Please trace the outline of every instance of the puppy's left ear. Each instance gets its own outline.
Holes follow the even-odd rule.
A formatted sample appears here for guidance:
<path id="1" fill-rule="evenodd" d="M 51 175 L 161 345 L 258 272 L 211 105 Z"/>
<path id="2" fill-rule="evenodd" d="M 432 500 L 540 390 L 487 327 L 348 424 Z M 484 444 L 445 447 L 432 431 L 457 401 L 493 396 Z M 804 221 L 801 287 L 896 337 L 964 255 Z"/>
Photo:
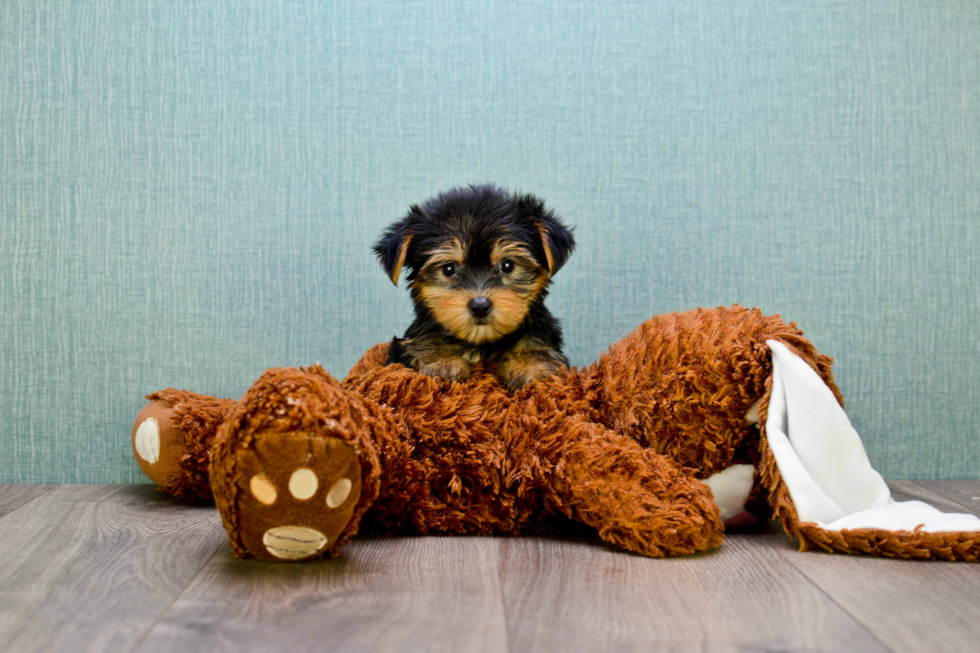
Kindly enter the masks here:
<path id="1" fill-rule="evenodd" d="M 397 222 L 387 229 L 374 247 L 374 251 L 386 273 L 396 286 L 402 269 L 405 264 L 412 238 L 411 224 L 414 216 L 419 209 L 413 206 L 409 216 Z"/>
<path id="2" fill-rule="evenodd" d="M 543 262 L 548 270 L 550 275 L 554 275 L 565 263 L 575 247 L 575 241 L 571 231 L 550 211 L 546 210 L 542 201 L 533 196 L 527 195 L 518 200 L 521 212 L 531 223 L 539 234 L 544 258 Z"/>

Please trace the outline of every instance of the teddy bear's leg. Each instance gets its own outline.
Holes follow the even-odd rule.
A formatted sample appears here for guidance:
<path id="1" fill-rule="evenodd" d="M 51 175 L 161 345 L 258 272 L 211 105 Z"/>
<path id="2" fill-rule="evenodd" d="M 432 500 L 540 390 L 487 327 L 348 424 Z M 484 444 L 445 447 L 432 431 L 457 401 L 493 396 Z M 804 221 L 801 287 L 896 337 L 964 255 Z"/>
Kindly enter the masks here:
<path id="1" fill-rule="evenodd" d="M 144 473 L 166 493 L 179 498 L 211 500 L 212 496 L 208 472 L 210 450 L 217 430 L 236 402 L 230 399 L 221 399 L 179 390 L 168 389 L 146 396 L 150 402 L 139 413 L 132 430 L 132 442 L 135 459 Z"/>
<path id="2" fill-rule="evenodd" d="M 860 437 L 835 396 L 811 366 L 782 342 L 772 339 L 773 374 L 770 389 L 760 406 L 763 452 L 760 468 L 764 484 L 769 488 L 774 511 L 788 533 L 801 539 L 801 549 L 818 548 L 833 552 L 861 553 L 903 558 L 980 561 L 980 519 L 970 514 L 946 513 L 920 501 L 895 502 L 887 484 L 871 464 Z"/>
<path id="3" fill-rule="evenodd" d="M 602 401 L 598 422 L 680 462 L 683 466 L 695 468 L 700 477 L 707 478 L 734 465 L 758 461 L 757 403 L 765 393 L 772 366 L 766 341 L 774 337 L 788 344 L 818 370 L 831 389 L 836 392 L 830 373 L 830 358 L 819 355 L 794 324 L 785 324 L 779 316 L 765 316 L 758 310 L 735 306 L 655 316 L 613 346 L 590 369 L 594 386 Z"/>
<path id="4" fill-rule="evenodd" d="M 631 439 L 607 430 L 599 425 L 575 418 L 560 429 L 561 437 L 546 440 L 541 456 L 552 463 L 546 467 L 553 478 L 554 489 L 564 502 L 564 510 L 573 518 L 597 529 L 602 539 L 619 547 L 651 557 L 677 556 L 714 548 L 722 543 L 723 527 L 710 488 L 685 472 L 675 461 L 640 445 Z"/>
<path id="5" fill-rule="evenodd" d="M 359 398 L 341 389 L 337 382 L 318 367 L 305 370 L 287 368 L 267 371 L 246 394 L 219 429 L 212 453 L 210 471 L 214 497 L 236 556 L 278 560 L 297 560 L 333 554 L 356 532 L 359 521 L 377 495 L 380 475 L 377 453 L 371 437 L 372 418 Z"/>

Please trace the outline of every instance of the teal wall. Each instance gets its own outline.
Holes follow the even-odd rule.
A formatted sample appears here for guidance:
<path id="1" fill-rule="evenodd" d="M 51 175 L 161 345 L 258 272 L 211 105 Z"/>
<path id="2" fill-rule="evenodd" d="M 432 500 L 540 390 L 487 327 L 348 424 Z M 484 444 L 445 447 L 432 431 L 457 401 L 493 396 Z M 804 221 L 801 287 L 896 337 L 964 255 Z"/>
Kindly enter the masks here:
<path id="1" fill-rule="evenodd" d="M 651 314 L 738 302 L 795 320 L 823 351 L 837 358 L 836 375 L 875 466 L 890 478 L 980 477 L 980 255 L 980 6 L 972 0 L 649 2 L 360 2 L 169 0 L 6 0 L 0 11 L 0 481 L 128 482 L 142 480 L 128 447 L 129 428 L 146 392 L 168 386 L 238 397 L 266 367 L 320 362 L 342 376 L 366 348 L 404 329 L 412 314 L 405 290 L 392 288 L 369 251 L 380 230 L 413 203 L 452 185 L 487 181 L 538 193 L 576 226 L 580 248 L 557 278 L 551 308 L 565 323 L 570 359 L 582 365 Z"/>

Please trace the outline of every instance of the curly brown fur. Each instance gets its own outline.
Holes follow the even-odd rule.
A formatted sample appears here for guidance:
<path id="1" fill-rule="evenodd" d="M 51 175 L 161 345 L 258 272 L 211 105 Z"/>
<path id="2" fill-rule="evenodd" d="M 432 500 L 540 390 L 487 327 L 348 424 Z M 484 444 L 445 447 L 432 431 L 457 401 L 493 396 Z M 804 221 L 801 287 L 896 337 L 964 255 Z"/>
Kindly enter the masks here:
<path id="1" fill-rule="evenodd" d="M 905 559 L 924 559 L 980 562 L 980 532 L 966 532 L 889 531 L 864 528 L 835 531 L 822 528 L 814 522 L 801 522 L 792 498 L 779 470 L 765 433 L 772 382 L 771 377 L 766 380 L 765 391 L 759 406 L 760 442 L 761 455 L 758 467 L 762 483 L 768 492 L 768 498 L 774 517 L 780 521 L 784 529 L 790 536 L 799 540 L 801 552 L 813 549 L 851 554 L 863 554 Z M 794 353 L 808 363 L 832 390 L 839 404 L 843 407 L 843 399 L 831 376 L 830 369 L 832 361 L 829 357 L 818 354 L 810 343 L 801 338 L 793 342 L 783 341 Z"/>
<path id="2" fill-rule="evenodd" d="M 596 375 L 597 391 L 604 397 L 598 419 L 602 424 L 678 461 L 682 465 L 697 469 L 699 479 L 707 477 L 736 463 L 758 459 L 758 435 L 756 427 L 744 420 L 748 410 L 765 392 L 772 368 L 766 340 L 775 339 L 786 344 L 818 370 L 836 396 L 840 396 L 830 374 L 830 358 L 818 355 L 793 322 L 787 325 L 777 316 L 765 316 L 757 309 L 748 310 L 737 305 L 656 316 L 617 343 L 587 369 Z"/>
<path id="3" fill-rule="evenodd" d="M 593 527 L 607 543 L 648 556 L 681 555 L 718 546 L 724 532 L 708 487 L 697 481 L 736 462 L 759 460 L 758 485 L 789 532 L 801 538 L 803 547 L 901 557 L 976 560 L 980 551 L 980 534 L 884 533 L 866 530 L 829 532 L 799 520 L 761 431 L 745 422 L 745 412 L 760 397 L 759 421 L 764 426 L 772 377 L 766 339 L 780 340 L 813 367 L 841 400 L 830 373 L 831 359 L 819 354 L 794 325 L 737 306 L 654 317 L 613 347 L 594 364 L 580 370 L 567 368 L 510 394 L 482 363 L 473 363 L 466 383 L 446 384 L 402 366 L 386 366 L 389 346 L 380 344 L 367 352 L 341 384 L 319 369 L 272 371 L 258 381 L 222 426 L 213 448 L 211 472 L 215 498 L 237 555 L 251 555 L 242 540 L 243 453 L 275 440 L 309 432 L 317 438 L 341 438 L 358 452 L 364 486 L 353 518 L 330 549 L 332 553 L 359 528 L 376 533 L 514 533 L 546 530 L 558 514 Z"/>
<path id="4" fill-rule="evenodd" d="M 596 528 L 604 541 L 649 556 L 676 555 L 718 546 L 722 529 L 709 491 L 669 459 L 580 417 L 590 412 L 589 378 L 565 369 L 534 388 L 522 389 L 514 398 L 480 367 L 468 383 L 447 387 L 404 368 L 373 367 L 347 379 L 342 386 L 371 406 L 396 407 L 402 428 L 373 433 L 384 471 L 380 495 L 364 520 L 364 529 L 376 532 L 447 533 L 489 534 L 540 531 L 547 527 L 546 517 L 556 512 Z"/>
<path id="5" fill-rule="evenodd" d="M 574 247 L 573 235 L 537 198 L 510 194 L 491 186 L 474 186 L 464 189 L 454 189 L 412 208 L 406 217 L 389 228 L 374 249 L 393 282 L 397 283 L 403 267 L 410 268 L 409 283 L 417 317 L 403 337 L 392 340 L 388 362 L 402 364 L 428 376 L 463 382 L 469 378 L 471 365 L 478 362 L 496 364 L 496 375 L 511 392 L 534 380 L 545 378 L 566 366 L 559 323 L 544 306 L 547 287 Z"/>
<path id="6" fill-rule="evenodd" d="M 168 430 L 174 430 L 183 442 L 183 447 L 173 461 L 167 461 L 166 456 L 155 464 L 158 469 L 149 468 L 138 458 L 148 475 L 167 493 L 178 498 L 208 500 L 213 499 L 208 470 L 211 448 L 218 428 L 237 403 L 231 399 L 220 399 L 185 391 L 168 388 L 145 396 L 149 402 L 158 404 L 152 414 L 159 420 L 164 431 L 161 435 L 166 439 Z"/>
<path id="7" fill-rule="evenodd" d="M 248 457 L 253 450 L 263 455 L 263 443 L 270 440 L 274 445 L 262 461 L 268 473 L 278 472 L 289 463 L 274 450 L 299 434 L 309 436 L 302 442 L 328 439 L 342 442 L 356 453 L 360 462 L 359 497 L 339 536 L 331 541 L 327 553 L 332 556 L 356 532 L 361 518 L 377 497 L 380 473 L 376 449 L 367 435 L 373 427 L 383 432 L 393 428 L 392 424 L 378 419 L 377 411 L 365 411 L 362 401 L 350 397 L 340 389 L 337 381 L 318 366 L 303 369 L 281 368 L 267 370 L 229 414 L 216 435 L 209 471 L 216 504 L 221 514 L 235 554 L 240 557 L 255 557 L 255 547 L 247 547 L 244 539 L 249 530 L 242 522 L 242 502 L 247 499 L 250 476 Z M 270 515 L 268 519 L 284 519 L 287 524 L 298 512 L 283 501 L 276 505 L 279 515 Z M 288 496 L 283 488 L 278 488 L 284 499 Z"/>

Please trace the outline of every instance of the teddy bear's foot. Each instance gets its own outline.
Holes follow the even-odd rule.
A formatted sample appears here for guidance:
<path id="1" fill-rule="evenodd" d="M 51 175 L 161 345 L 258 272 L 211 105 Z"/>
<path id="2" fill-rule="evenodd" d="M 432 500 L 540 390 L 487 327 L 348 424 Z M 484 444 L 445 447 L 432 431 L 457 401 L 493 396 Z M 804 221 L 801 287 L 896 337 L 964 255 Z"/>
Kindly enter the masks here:
<path id="1" fill-rule="evenodd" d="M 336 543 L 350 521 L 361 494 L 361 467 L 359 458 L 353 448 L 341 439 L 322 434 L 304 433 L 257 435 L 249 447 L 237 451 L 236 489 L 238 496 L 238 525 L 241 541 L 246 550 L 255 557 L 273 560 L 298 560 L 319 556 Z"/>
<path id="2" fill-rule="evenodd" d="M 556 490 L 566 499 L 569 516 L 596 529 L 603 540 L 618 547 L 652 557 L 678 556 L 708 550 L 722 544 L 723 530 L 718 507 L 708 486 L 696 480 L 673 460 L 641 445 L 631 439 L 606 430 L 595 424 L 573 419 L 564 426 L 561 456 L 554 472 L 558 480 Z"/>
<path id="3" fill-rule="evenodd" d="M 283 561 L 302 560 L 335 553 L 355 532 L 360 518 L 378 492 L 378 460 L 360 399 L 342 390 L 335 380 L 317 367 L 309 370 L 286 369 L 270 370 L 254 384 L 216 436 L 210 470 L 214 498 L 237 556 Z"/>
<path id="4" fill-rule="evenodd" d="M 137 416 L 132 431 L 132 441 L 134 456 L 142 471 L 165 492 L 178 498 L 210 500 L 212 496 L 208 473 L 209 455 L 217 429 L 236 402 L 228 399 L 219 399 L 179 390 L 168 389 L 147 396 L 150 401 Z"/>

